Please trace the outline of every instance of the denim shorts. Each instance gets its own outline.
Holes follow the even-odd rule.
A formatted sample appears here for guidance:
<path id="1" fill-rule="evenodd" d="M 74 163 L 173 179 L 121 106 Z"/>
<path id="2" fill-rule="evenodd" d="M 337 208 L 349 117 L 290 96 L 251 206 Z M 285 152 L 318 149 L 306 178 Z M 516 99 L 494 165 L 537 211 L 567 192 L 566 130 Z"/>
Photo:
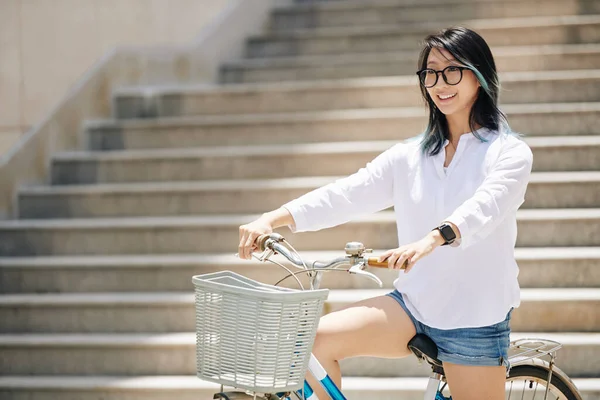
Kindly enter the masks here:
<path id="1" fill-rule="evenodd" d="M 508 372 L 510 365 L 508 358 L 508 351 L 510 343 L 510 320 L 513 309 L 512 307 L 508 313 L 505 320 L 492 325 L 480 327 L 450 329 L 444 330 L 431 327 L 422 323 L 415 318 L 408 309 L 400 293 L 396 290 L 387 294 L 398 302 L 411 319 L 415 326 L 417 334 L 424 334 L 431 338 L 438 348 L 438 359 L 445 362 L 465 365 L 484 366 L 505 366 Z"/>

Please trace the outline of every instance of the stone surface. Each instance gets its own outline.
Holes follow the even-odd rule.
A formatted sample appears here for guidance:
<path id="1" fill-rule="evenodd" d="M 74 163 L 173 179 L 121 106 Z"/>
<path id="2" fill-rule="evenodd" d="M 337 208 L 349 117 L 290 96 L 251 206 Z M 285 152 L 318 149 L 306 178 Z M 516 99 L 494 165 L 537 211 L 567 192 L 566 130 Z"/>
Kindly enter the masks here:
<path id="1" fill-rule="evenodd" d="M 418 68 L 417 61 L 418 54 L 414 51 L 389 52 L 375 53 L 367 57 L 360 53 L 353 54 L 325 55 L 245 59 L 240 61 L 227 63 L 221 69 L 221 82 L 227 83 L 274 82 L 285 81 L 330 79 L 407 75 L 413 74 Z M 569 44 L 567 45 L 518 46 L 499 46 L 492 49 L 497 69 L 501 72 L 528 71 L 595 69 L 600 63 L 600 47 L 596 44 Z"/>
<path id="2" fill-rule="evenodd" d="M 153 292 L 189 291 L 191 287 L 191 276 L 216 271 L 230 270 L 268 284 L 275 284 L 288 274 L 284 269 L 270 264 L 237 259 L 233 254 L 204 254 L 154 255 L 72 256 L 0 258 L 0 292 L 8 294 L 27 293 L 51 293 L 128 292 L 144 293 Z M 522 288 L 596 288 L 600 286 L 600 248 L 594 247 L 555 247 L 543 248 L 517 248 L 515 254 L 520 269 L 519 282 Z M 355 275 L 334 273 L 328 273 L 323 276 L 323 287 L 334 289 L 367 289 L 375 287 L 370 280 Z M 385 287 L 390 288 L 398 272 L 377 268 L 369 269 L 383 281 Z M 341 254 L 342 247 L 336 251 L 306 252 L 305 257 L 310 260 L 320 260 L 331 259 Z M 291 278 L 280 283 L 286 287 L 299 288 L 298 284 Z M 305 277 L 300 277 L 304 286 L 309 287 Z M 382 254 L 386 249 L 375 250 L 373 254 Z M 278 261 L 288 264 L 283 257 L 278 257 Z"/>
<path id="3" fill-rule="evenodd" d="M 4 356 L 0 361 L 0 372 L 6 376 L 23 375 L 27 373 L 49 376 L 64 375 L 68 376 L 107 375 L 111 376 L 170 375 L 189 375 L 195 373 L 195 335 L 191 332 L 162 334 L 90 334 L 0 335 L 0 348 Z M 511 340 L 526 337 L 551 339 L 562 343 L 564 347 L 560 351 L 560 368 L 569 375 L 575 377 L 597 376 L 600 372 L 600 339 L 598 333 L 572 333 L 520 332 L 511 334 Z M 343 373 L 347 376 L 380 377 L 405 377 L 426 376 L 431 369 L 425 364 L 419 365 L 412 355 L 402 359 L 388 359 L 365 357 L 343 360 L 341 364 Z"/>
<path id="4" fill-rule="evenodd" d="M 382 152 L 392 147 L 397 141 L 367 141 L 369 142 L 318 143 L 283 145 L 231 146 L 164 150 L 160 149 L 123 152 L 76 152 L 55 154 L 52 165 L 52 183 L 65 185 L 102 183 L 167 182 L 200 180 L 296 178 L 310 176 L 337 176 L 351 174 L 364 166 Z M 600 137 L 590 135 L 567 137 L 534 137 L 526 139 L 532 150 L 534 158 L 533 170 L 537 172 L 580 171 L 597 171 L 600 167 Z"/>
<path id="5" fill-rule="evenodd" d="M 118 400 L 140 400 L 148 398 L 148 391 L 152 391 L 152 400 L 169 400 L 175 398 L 182 400 L 196 400 L 200 398 L 210 398 L 220 387 L 216 384 L 204 382 L 192 375 L 182 376 L 99 377 L 55 377 L 51 376 L 41 377 L 18 376 L 12 377 L 0 377 L 0 395 L 7 400 L 22 400 L 34 398 L 40 400 L 90 400 L 100 398 L 108 398 Z M 407 378 L 396 377 L 392 378 L 342 377 L 343 392 L 349 400 L 422 400 L 427 381 L 425 377 Z M 600 380 L 591 378 L 577 378 L 572 380 L 580 390 L 585 400 L 600 400 Z"/>
<path id="6" fill-rule="evenodd" d="M 483 19 L 491 17 L 498 18 L 547 16 L 575 15 L 582 13 L 595 14 L 600 13 L 600 7 L 597 2 L 591 1 L 561 0 L 546 0 L 541 8 L 539 3 L 534 1 L 495 1 L 479 2 L 451 1 L 431 3 L 410 3 L 399 1 L 387 1 L 371 2 L 368 8 L 358 2 L 352 2 L 324 3 L 317 6 L 309 5 L 298 5 L 278 8 L 273 12 L 271 27 L 277 31 L 284 31 L 319 27 L 350 26 L 356 25 L 363 26 L 372 26 L 390 24 L 400 24 L 435 21 L 441 24 L 455 24 L 466 20 Z"/>
<path id="7" fill-rule="evenodd" d="M 208 115 L 271 113 L 406 107 L 417 107 L 423 103 L 416 76 L 362 78 L 342 80 L 229 85 L 225 87 L 187 86 L 175 86 L 168 88 L 156 88 L 149 93 L 146 88 L 126 88 L 115 93 L 114 102 L 117 108 L 117 116 L 121 118 L 139 118 Z M 590 70 L 550 71 L 535 72 L 527 71 L 505 73 L 501 78 L 500 102 L 505 104 L 596 102 L 600 100 L 600 68 Z"/>
<path id="8" fill-rule="evenodd" d="M 371 140 L 401 140 L 411 137 L 424 130 L 427 123 L 423 108 L 393 108 L 389 109 L 371 109 L 272 114 L 204 116 L 150 120 L 93 121 L 87 124 L 90 150 L 117 150 L 156 149 L 243 145 L 290 144 Z M 600 103 L 586 103 L 524 104 L 502 106 L 502 110 L 508 114 L 511 128 L 527 136 L 574 136 L 598 134 L 600 123 Z"/>
<path id="9" fill-rule="evenodd" d="M 22 189 L 19 196 L 19 210 L 22 219 L 84 218 L 142 216 L 169 216 L 182 215 L 256 213 L 275 208 L 310 191 L 334 181 L 340 177 L 324 176 L 320 177 L 278 178 L 266 180 L 230 180 L 201 182 L 197 181 L 127 184 L 44 186 Z M 600 202 L 600 173 L 593 171 L 580 172 L 534 172 L 529 185 L 526 199 L 521 208 L 595 208 Z"/>
<path id="10" fill-rule="evenodd" d="M 239 239 L 239 226 L 256 218 L 261 214 L 247 215 L 226 215 L 163 217 L 47 220 L 26 220 L 0 223 L 0 256 L 134 254 L 157 254 L 217 252 L 236 252 Z M 587 209 L 558 209 L 520 210 L 517 214 L 519 234 L 516 245 L 524 247 L 577 246 L 600 246 L 600 208 Z M 298 250 L 329 250 L 342 247 L 349 241 L 364 242 L 368 247 L 389 249 L 397 247 L 395 215 L 390 211 L 383 211 L 372 215 L 363 216 L 345 224 L 315 232 L 290 234 L 287 228 L 278 228 Z"/>
<path id="11" fill-rule="evenodd" d="M 195 331 L 194 295 L 190 290 L 183 292 L 169 292 L 137 293 L 133 292 L 111 293 L 14 294 L 0 296 L 0 319 L 5 321 L 0 328 L 0 333 L 15 334 L 31 332 L 38 333 L 153 333 L 190 332 Z M 543 332 L 598 332 L 600 328 L 600 289 L 593 288 L 521 289 L 522 304 L 512 314 L 511 329 L 516 332 L 528 331 Z M 323 311 L 327 313 L 363 299 L 379 296 L 390 292 L 391 288 L 373 289 L 377 285 L 372 282 L 369 289 L 331 290 Z"/>
<path id="12" fill-rule="evenodd" d="M 411 24 L 393 25 L 395 24 L 368 27 L 360 26 L 338 27 L 305 30 L 301 31 L 272 33 L 264 36 L 249 38 L 247 53 L 250 58 L 280 56 L 355 53 L 375 53 L 385 51 L 410 50 L 418 51 L 422 39 L 432 31 L 436 31 L 446 25 L 438 22 L 415 22 Z M 600 18 L 596 15 L 572 15 L 572 16 L 493 19 L 488 18 L 464 22 L 471 28 L 481 34 L 490 46 L 540 45 L 555 44 L 597 43 L 600 36 Z"/>

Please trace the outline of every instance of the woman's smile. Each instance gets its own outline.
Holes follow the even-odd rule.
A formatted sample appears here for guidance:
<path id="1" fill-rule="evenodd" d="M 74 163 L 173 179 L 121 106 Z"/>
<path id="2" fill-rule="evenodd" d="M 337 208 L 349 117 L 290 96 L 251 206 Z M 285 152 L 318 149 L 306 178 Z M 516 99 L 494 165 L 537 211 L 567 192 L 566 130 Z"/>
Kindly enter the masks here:
<path id="1" fill-rule="evenodd" d="M 457 93 L 453 93 L 455 94 L 443 94 L 445 95 L 439 94 L 437 96 L 438 98 L 438 102 L 442 104 L 446 104 L 450 102 L 456 97 Z"/>

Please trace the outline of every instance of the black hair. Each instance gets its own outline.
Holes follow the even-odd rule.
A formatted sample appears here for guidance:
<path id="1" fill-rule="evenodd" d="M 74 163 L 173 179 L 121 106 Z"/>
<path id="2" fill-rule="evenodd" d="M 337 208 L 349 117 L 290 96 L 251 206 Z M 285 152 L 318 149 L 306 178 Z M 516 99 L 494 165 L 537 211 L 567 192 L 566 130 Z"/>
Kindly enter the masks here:
<path id="1" fill-rule="evenodd" d="M 502 129 L 508 133 L 517 134 L 510 129 L 507 117 L 498 107 L 499 92 L 501 88 L 492 52 L 483 38 L 473 30 L 463 27 L 452 27 L 443 30 L 436 34 L 428 35 L 424 40 L 424 45 L 419 57 L 418 66 L 419 70 L 426 68 L 428 57 L 433 48 L 443 48 L 452 54 L 458 62 L 473 72 L 481 85 L 476 99 L 471 109 L 469 117 L 469 126 L 474 135 L 483 142 L 488 141 L 476 132 L 475 126 L 479 125 L 493 131 L 498 131 Z M 442 150 L 445 139 L 450 139 L 450 135 L 446 117 L 437 107 L 424 86 L 420 84 L 421 93 L 429 110 L 429 119 L 427 129 L 422 133 L 421 150 L 426 154 L 433 155 L 437 154 Z"/>

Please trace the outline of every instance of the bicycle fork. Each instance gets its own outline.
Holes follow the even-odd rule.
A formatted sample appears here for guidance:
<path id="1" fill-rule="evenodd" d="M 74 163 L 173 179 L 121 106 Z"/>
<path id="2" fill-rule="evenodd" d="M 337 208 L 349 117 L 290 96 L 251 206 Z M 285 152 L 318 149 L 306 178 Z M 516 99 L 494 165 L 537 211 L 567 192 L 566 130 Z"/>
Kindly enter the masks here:
<path id="1" fill-rule="evenodd" d="M 315 356 L 311 354 L 308 367 L 309 372 L 317 379 L 322 387 L 331 398 L 333 400 L 346 400 L 346 398 L 324 369 Z M 296 394 L 300 399 L 313 400 L 319 400 L 318 396 L 314 392 L 312 388 L 306 380 L 304 383 L 304 388 L 297 391 Z"/>

